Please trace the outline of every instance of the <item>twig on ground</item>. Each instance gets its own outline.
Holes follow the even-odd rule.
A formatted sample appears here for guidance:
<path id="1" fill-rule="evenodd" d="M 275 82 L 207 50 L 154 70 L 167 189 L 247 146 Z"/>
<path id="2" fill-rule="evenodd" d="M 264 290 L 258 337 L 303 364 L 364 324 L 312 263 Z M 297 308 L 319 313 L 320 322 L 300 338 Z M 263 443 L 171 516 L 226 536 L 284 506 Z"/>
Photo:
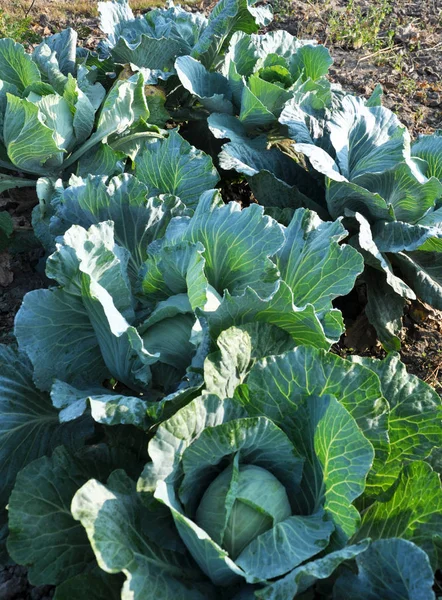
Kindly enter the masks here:
<path id="1" fill-rule="evenodd" d="M 384 48 L 375 52 L 369 53 L 370 54 L 364 56 L 358 60 L 356 66 L 350 73 L 356 70 L 361 62 L 362 62 L 378 55 L 387 53 L 395 50 L 403 46 L 401 45 L 403 44 L 397 44 L 391 47 L 385 48 Z"/>
<path id="2" fill-rule="evenodd" d="M 34 6 L 36 0 L 32 0 L 32 1 L 29 7 L 25 13 L 25 17 L 28 17 L 30 13 Z"/>

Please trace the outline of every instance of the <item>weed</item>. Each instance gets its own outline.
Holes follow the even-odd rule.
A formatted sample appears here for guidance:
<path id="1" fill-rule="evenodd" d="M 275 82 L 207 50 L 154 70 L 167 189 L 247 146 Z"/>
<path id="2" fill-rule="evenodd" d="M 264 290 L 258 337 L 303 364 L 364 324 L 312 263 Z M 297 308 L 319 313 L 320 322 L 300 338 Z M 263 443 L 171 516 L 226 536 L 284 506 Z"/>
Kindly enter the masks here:
<path id="1" fill-rule="evenodd" d="M 0 8 L 0 38 L 12 38 L 17 42 L 24 44 L 26 46 L 40 42 L 42 38 L 31 28 L 32 18 L 28 16 L 18 17 L 13 17 L 4 10 Z"/>
<path id="2" fill-rule="evenodd" d="M 356 5 L 355 0 L 349 0 L 347 7 L 342 11 L 332 11 L 329 18 L 329 34 L 330 40 L 334 43 L 338 43 L 351 48 L 359 48 L 363 46 L 372 47 L 376 49 L 383 45 L 382 41 L 378 38 L 382 22 L 391 11 L 391 0 L 374 0 L 368 11 L 363 11 L 361 7 Z M 389 33 L 389 40 L 393 39 L 395 33 Z"/>

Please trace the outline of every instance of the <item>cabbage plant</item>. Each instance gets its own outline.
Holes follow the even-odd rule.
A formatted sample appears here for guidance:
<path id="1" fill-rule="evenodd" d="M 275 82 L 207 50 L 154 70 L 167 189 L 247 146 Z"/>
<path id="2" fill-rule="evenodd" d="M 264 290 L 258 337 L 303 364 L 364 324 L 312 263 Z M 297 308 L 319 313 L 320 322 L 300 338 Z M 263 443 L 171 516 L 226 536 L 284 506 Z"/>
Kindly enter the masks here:
<path id="1" fill-rule="evenodd" d="M 401 317 L 405 300 L 419 298 L 438 309 L 442 308 L 439 267 L 440 259 L 440 228 L 439 207 L 442 198 L 441 173 L 437 166 L 437 136 L 428 136 L 411 144 L 408 131 L 389 110 L 380 106 L 372 106 L 352 96 L 345 96 L 339 106 L 322 120 L 304 113 L 293 103 L 280 118 L 287 125 L 290 137 L 297 141 L 293 148 L 306 156 L 313 169 L 324 175 L 326 207 L 332 219 L 340 215 L 351 218 L 347 225 L 355 231 L 354 243 L 364 255 L 367 267 L 364 277 L 367 287 L 368 302 L 366 312 L 376 329 L 381 340 L 387 348 L 399 348 L 399 342 L 395 336 L 401 330 Z"/>
<path id="2" fill-rule="evenodd" d="M 167 8 L 155 9 L 139 17 L 135 17 L 127 0 L 115 0 L 108 2 L 99 2 L 100 27 L 107 36 L 100 44 L 99 49 L 101 58 L 111 57 L 114 62 L 122 65 L 129 64 L 133 70 L 143 73 L 147 83 L 163 83 L 177 73 L 174 67 L 175 59 L 180 56 L 190 55 L 199 60 L 208 68 L 217 63 L 232 35 L 237 31 L 252 33 L 258 31 L 259 27 L 268 25 L 273 17 L 269 6 L 254 6 L 257 0 L 219 0 L 208 19 L 202 13 L 187 11 L 169 1 Z"/>
<path id="3" fill-rule="evenodd" d="M 106 485 L 91 479 L 74 495 L 71 514 L 84 525 L 100 567 L 109 573 L 123 572 L 126 577 L 121 596 L 140 599 L 161 586 L 163 597 L 248 599 L 256 598 L 292 600 L 320 580 L 325 580 L 316 597 L 329 597 L 335 580 L 335 598 L 352 598 L 359 590 L 374 599 L 433 598 L 433 570 L 439 565 L 437 532 L 441 521 L 442 494 L 439 476 L 424 459 L 442 442 L 439 418 L 440 400 L 428 386 L 409 374 L 394 355 L 383 361 L 360 359 L 352 363 L 308 346 L 263 358 L 256 351 L 269 336 L 265 327 L 255 325 L 227 330 L 219 337 L 220 350 L 206 359 L 207 391 L 160 425 L 149 444 L 150 459 L 136 485 L 121 472 L 114 472 Z M 163 536 L 152 524 L 162 522 Z M 379 579 L 377 571 L 385 573 L 385 579 Z"/>
<path id="4" fill-rule="evenodd" d="M 391 111 L 381 106 L 378 89 L 369 100 L 331 91 L 331 97 L 314 90 L 296 96 L 286 104 L 279 118 L 280 123 L 286 127 L 286 139 L 282 148 L 269 149 L 257 139 L 251 141 L 240 136 L 214 115 L 208 120 L 216 137 L 227 137 L 232 140 L 224 146 L 219 158 L 221 167 L 235 169 L 246 176 L 258 200 L 266 205 L 277 206 L 279 211 L 271 213 L 283 219 L 299 205 L 314 207 L 324 220 L 342 217 L 353 236 L 351 242 L 364 256 L 366 267 L 363 278 L 367 288 L 366 312 L 385 348 L 398 350 L 402 311 L 406 300 L 419 298 L 437 308 L 442 308 L 439 267 L 440 205 L 442 196 L 441 173 L 438 157 L 440 135 L 424 136 L 412 143 L 408 131 Z M 280 195 L 275 202 L 276 189 Z"/>
<path id="5" fill-rule="evenodd" d="M 67 179 L 74 171 L 77 175 L 96 174 L 109 176 L 123 172 L 127 155 L 131 153 L 134 141 L 141 138 L 162 137 L 157 127 L 148 126 L 149 111 L 146 101 L 143 77 L 140 73 L 126 79 L 122 76 L 113 81 L 102 77 L 103 68 L 87 65 L 87 61 L 76 55 L 77 34 L 70 28 L 60 33 L 46 38 L 34 51 L 32 55 L 26 53 L 24 47 L 10 39 L 0 39 L 0 191 L 14 187 L 35 186 L 38 176 Z M 26 179 L 7 173 L 24 173 Z M 107 83 L 108 91 L 100 82 Z"/>
<path id="6" fill-rule="evenodd" d="M 325 47 L 308 40 L 298 40 L 286 31 L 275 31 L 260 35 L 238 32 L 233 35 L 227 52 L 216 72 L 211 72 L 192 56 L 181 56 L 176 61 L 175 66 L 182 85 L 194 96 L 209 113 L 237 114 L 239 122 L 236 127 L 243 128 L 244 134 L 277 125 L 277 120 L 287 102 L 301 90 L 319 87 L 332 62 L 329 52 Z M 221 114 L 217 114 L 219 122 L 223 122 Z"/>

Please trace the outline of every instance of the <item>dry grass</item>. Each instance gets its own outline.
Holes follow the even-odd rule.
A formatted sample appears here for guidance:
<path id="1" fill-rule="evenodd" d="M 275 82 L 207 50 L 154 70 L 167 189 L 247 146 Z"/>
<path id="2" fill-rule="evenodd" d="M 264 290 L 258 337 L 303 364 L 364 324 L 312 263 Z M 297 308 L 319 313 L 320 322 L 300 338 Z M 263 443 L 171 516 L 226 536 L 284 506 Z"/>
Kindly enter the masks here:
<path id="1" fill-rule="evenodd" d="M 42 14 L 49 16 L 51 20 L 55 20 L 64 19 L 67 15 L 79 17 L 95 17 L 98 15 L 97 8 L 97 0 L 0 0 L 0 10 L 13 17 L 20 18 L 28 17 L 37 18 Z M 164 5 L 164 0 L 131 0 L 130 3 L 132 10 L 137 11 L 152 7 Z M 190 5 L 195 4 L 195 0 L 181 0 L 181 4 L 186 4 Z"/>

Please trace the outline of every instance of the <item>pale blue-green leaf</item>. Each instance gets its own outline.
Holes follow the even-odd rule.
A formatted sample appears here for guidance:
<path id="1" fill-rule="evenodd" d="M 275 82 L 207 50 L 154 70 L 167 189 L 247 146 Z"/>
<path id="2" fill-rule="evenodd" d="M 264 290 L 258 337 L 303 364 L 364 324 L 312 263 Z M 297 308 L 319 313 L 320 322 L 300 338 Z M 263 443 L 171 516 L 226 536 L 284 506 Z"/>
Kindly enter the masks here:
<path id="1" fill-rule="evenodd" d="M 147 199 L 148 189 L 144 184 L 131 175 L 126 174 L 113 178 L 106 186 L 101 177 L 89 177 L 85 180 L 79 179 L 71 180 L 71 185 L 65 190 L 56 206 L 56 216 L 51 221 L 51 230 L 54 235 L 62 235 L 70 224 L 76 223 L 86 228 L 103 221 L 112 220 L 114 224 L 115 240 L 119 245 L 127 249 L 130 254 L 128 266 L 129 272 L 133 279 L 137 279 L 139 269 L 147 257 L 147 247 L 154 240 L 163 236 L 170 219 L 174 216 L 188 214 L 184 206 L 176 197 L 168 195 Z"/>
<path id="2" fill-rule="evenodd" d="M 328 219 L 328 213 L 319 199 L 323 193 L 311 176 L 297 163 L 277 148 L 267 149 L 265 138 L 259 138 L 253 140 L 243 137 L 239 138 L 227 128 L 221 134 L 222 121 L 221 116 L 214 114 L 209 117 L 209 126 L 214 133 L 236 139 L 235 142 L 224 144 L 219 156 L 220 166 L 226 170 L 233 169 L 245 175 L 253 192 L 259 203 L 267 207 L 271 206 L 297 208 L 305 206 L 319 213 L 321 218 Z M 313 196 L 320 201 L 312 200 Z"/>
<path id="3" fill-rule="evenodd" d="M 437 251 L 422 251 L 418 250 L 411 252 L 401 252 L 395 255 L 395 261 L 415 292 L 417 297 L 437 309 L 442 309 L 442 252 L 437 247 Z M 428 240 L 426 243 L 434 242 L 434 240 Z M 437 239 L 438 245 L 439 246 L 441 240 Z"/>
<path id="4" fill-rule="evenodd" d="M 273 354 L 280 354 L 285 351 L 293 349 L 293 342 L 288 334 L 275 326 L 265 323 L 251 323 L 238 327 L 232 327 L 221 333 L 216 342 L 219 350 L 209 355 L 204 364 L 204 370 L 205 390 L 210 393 L 216 394 L 221 398 L 232 397 L 237 386 L 243 382 L 252 364 L 252 359 L 260 359 Z"/>
<path id="5" fill-rule="evenodd" d="M 333 63 L 329 50 L 322 45 L 315 45 L 310 43 L 304 45 L 298 49 L 291 59 L 290 64 L 290 69 L 293 79 L 296 80 L 301 76 L 303 81 L 309 78 L 314 81 L 319 79 L 327 74 L 329 68 Z"/>
<path id="6" fill-rule="evenodd" d="M 102 84 L 97 81 L 99 74 L 102 76 L 103 83 L 107 81 L 107 69 L 112 69 L 113 65 L 105 61 L 102 62 L 98 60 L 97 61 L 93 68 L 88 68 L 84 65 L 78 64 L 76 78 L 79 89 L 86 95 L 96 112 L 99 109 L 106 95 L 106 90 Z M 99 73 L 101 69 L 103 73 Z"/>
<path id="7" fill-rule="evenodd" d="M 65 425 L 59 422 L 58 411 L 53 408 L 49 395 L 37 389 L 33 381 L 32 367 L 26 357 L 10 348 L 0 345 L 0 413 L 1 433 L 0 453 L 1 475 L 0 502 L 2 506 L 6 505 L 17 474 L 21 469 L 34 460 L 44 455 L 50 455 L 56 446 L 62 444 L 72 449 L 76 449 L 83 444 L 85 439 L 93 433 L 92 423 L 86 419 Z"/>
<path id="8" fill-rule="evenodd" d="M 56 52 L 51 49 L 44 41 L 36 47 L 32 55 L 33 60 L 38 67 L 45 81 L 48 82 L 59 95 L 63 95 L 64 90 L 67 82 L 67 76 L 61 72 L 59 64 L 56 56 Z"/>
<path id="9" fill-rule="evenodd" d="M 309 562 L 295 569 L 290 573 L 284 577 L 260 590 L 256 591 L 255 596 L 261 600 L 286 600 L 289 598 L 293 598 L 308 589 L 318 580 L 326 579 L 332 575 L 335 571 L 343 562 L 351 560 L 367 550 L 369 546 L 369 542 L 365 540 L 358 543 L 333 552 L 322 558 Z"/>
<path id="10" fill-rule="evenodd" d="M 328 128 L 330 132 L 330 140 L 336 152 L 336 162 L 342 175 L 351 181 L 362 174 L 383 172 L 394 167 L 406 159 L 410 150 L 410 136 L 405 126 L 401 124 L 397 116 L 390 110 L 381 106 L 370 107 L 365 104 L 364 100 L 347 94 L 342 100 L 341 109 L 333 112 L 328 123 Z"/>
<path id="11" fill-rule="evenodd" d="M 195 318 L 193 311 L 186 314 L 177 314 L 173 317 L 165 318 L 150 326 L 143 332 L 142 337 L 145 348 L 152 354 L 158 354 L 159 358 L 159 362 L 167 364 L 173 367 L 183 376 L 186 369 L 191 362 L 196 349 L 191 340 L 191 335 L 192 329 L 195 323 Z"/>
<path id="12" fill-rule="evenodd" d="M 40 73 L 37 66 L 32 60 L 30 55 L 26 53 L 24 47 L 20 44 L 15 42 L 9 38 L 0 39 L 0 66 L 1 80 L 7 83 L 14 85 L 21 92 L 34 83 L 41 81 Z"/>
<path id="13" fill-rule="evenodd" d="M 306 156 L 315 170 L 329 178 L 333 181 L 344 182 L 348 180 L 340 173 L 339 168 L 336 162 L 329 153 L 319 146 L 314 145 L 311 141 L 306 142 L 302 141 L 293 145 L 294 150 L 303 154 Z"/>
<path id="14" fill-rule="evenodd" d="M 266 126 L 276 121 L 276 117 L 252 91 L 247 85 L 244 85 L 241 98 L 241 108 L 239 118 L 240 122 L 248 129 L 252 129 Z"/>
<path id="15" fill-rule="evenodd" d="M 167 494 L 174 494 L 173 485 L 180 480 L 181 472 L 179 468 L 182 454 L 187 447 L 208 427 L 212 427 L 248 416 L 246 411 L 238 402 L 230 400 L 222 400 L 214 394 L 203 394 L 190 402 L 159 425 L 155 435 L 149 443 L 149 452 L 152 462 L 147 463 L 137 485 L 137 489 L 143 494 L 143 499 L 149 504 L 150 495 L 154 492 L 159 482 L 166 481 L 168 489 Z"/>
<path id="16" fill-rule="evenodd" d="M 180 136 L 176 130 L 172 130 L 167 138 L 163 140 L 157 140 L 147 143 L 135 159 L 135 176 L 148 186 L 150 195 L 166 193 L 173 194 L 179 197 L 184 204 L 190 208 L 195 208 L 201 194 L 205 191 L 214 187 L 218 181 L 219 177 L 210 157 L 192 146 Z"/>
<path id="17" fill-rule="evenodd" d="M 227 290 L 219 307 L 215 312 L 207 312 L 203 313 L 208 322 L 212 338 L 216 339 L 221 332 L 231 326 L 256 322 L 272 324 L 287 332 L 297 345 L 305 344 L 328 350 L 333 341 L 338 339 L 343 331 L 343 323 L 336 313 L 340 311 L 330 311 L 320 316 L 316 313 L 314 306 L 310 304 L 298 308 L 293 301 L 293 291 L 281 280 L 277 285 L 275 291 L 267 298 L 262 298 L 249 286 L 241 296 L 232 296 Z"/>
<path id="18" fill-rule="evenodd" d="M 352 183 L 364 188 L 375 195 L 379 195 L 386 202 L 387 206 L 391 206 L 396 219 L 408 223 L 414 223 L 424 216 L 435 204 L 442 195 L 442 184 L 434 176 L 430 179 L 423 178 L 411 162 L 407 163 L 403 162 L 384 172 L 363 174 L 352 179 Z"/>
<path id="19" fill-rule="evenodd" d="M 164 37 L 158 38 L 143 34 L 132 43 L 123 37 L 119 36 L 115 45 L 111 50 L 111 56 L 116 63 L 125 65 L 129 63 L 134 71 L 142 71 L 146 84 L 157 84 L 159 79 L 165 80 L 174 74 L 174 62 L 176 57 L 187 52 L 186 44 L 179 40 Z"/>
<path id="20" fill-rule="evenodd" d="M 58 62 L 60 70 L 64 75 L 68 76 L 68 74 L 75 75 L 76 69 L 76 56 L 77 34 L 75 30 L 70 27 L 58 33 L 45 38 L 44 42 L 52 51 L 56 53 L 56 58 Z"/>
<path id="21" fill-rule="evenodd" d="M 301 346 L 280 356 L 269 357 L 259 361 L 252 368 L 246 382 L 247 391 L 244 401 L 250 414 L 264 414 L 278 424 L 284 431 L 299 430 L 297 411 L 292 410 L 298 406 L 309 406 L 309 397 L 329 395 L 339 398 L 341 405 L 351 414 L 366 437 L 373 444 L 376 453 L 375 468 L 385 463 L 389 453 L 387 427 L 388 406 L 382 394 L 378 377 L 370 370 L 346 361 L 335 355 L 308 346 Z"/>
<path id="22" fill-rule="evenodd" d="M 394 274 L 393 268 L 388 257 L 381 253 L 373 239 L 371 227 L 368 221 L 360 213 L 347 213 L 355 218 L 359 225 L 359 235 L 357 239 L 352 241 L 356 248 L 361 251 L 364 257 L 366 264 L 379 270 L 383 270 L 386 276 L 386 281 L 396 294 L 404 298 L 415 299 L 417 294 L 400 278 Z"/>
<path id="23" fill-rule="evenodd" d="M 84 154 L 79 160 L 77 164 L 76 173 L 79 177 L 88 177 L 89 175 L 106 176 L 110 177 L 124 173 L 127 155 L 123 152 L 113 150 L 108 144 L 101 143 Z"/>
<path id="24" fill-rule="evenodd" d="M 43 118 L 45 125 L 50 128 L 53 132 L 52 136 L 57 146 L 61 149 L 67 152 L 71 151 L 76 142 L 73 124 L 73 117 L 68 102 L 57 94 L 44 95 L 40 100 L 34 102 L 38 107 Z M 52 164 L 55 160 L 62 162 L 63 155 L 60 153 L 58 157 L 54 157 L 50 160 Z"/>
<path id="25" fill-rule="evenodd" d="M 385 252 L 396 253 L 404 251 L 425 250 L 437 250 L 439 245 L 442 252 L 442 231 L 439 227 L 433 226 L 412 225 L 410 224 L 396 221 L 388 223 L 380 221 L 374 224 L 372 228 L 373 237 L 374 241 L 380 252 Z"/>
<path id="26" fill-rule="evenodd" d="M 237 31 L 243 31 L 246 33 L 255 33 L 262 26 L 268 25 L 272 19 L 272 12 L 270 7 L 254 7 L 254 0 L 221 0 L 212 10 L 206 27 L 192 51 L 192 57 L 200 60 L 209 69 L 216 60 L 222 49 L 228 42 L 232 36 Z"/>
<path id="27" fill-rule="evenodd" d="M 228 138 L 234 142 L 242 143 L 251 142 L 251 138 L 247 138 L 247 133 L 245 128 L 236 116 L 219 113 L 210 114 L 207 119 L 208 126 L 215 138 L 220 139 Z"/>
<path id="28" fill-rule="evenodd" d="M 118 33 L 118 26 L 120 22 L 131 21 L 135 19 L 134 15 L 127 0 L 119 0 L 111 2 L 98 2 L 98 9 L 100 17 L 100 29 L 111 38 L 114 43 L 116 39 L 115 37 Z"/>
<path id="29" fill-rule="evenodd" d="M 225 586 L 238 583 L 244 574 L 229 557 L 227 552 L 223 549 L 210 538 L 206 532 L 172 506 L 170 507 L 178 532 L 189 551 L 203 573 L 211 580 L 213 584 Z M 159 493 L 155 496 L 160 498 Z"/>
<path id="30" fill-rule="evenodd" d="M 377 270 L 367 266 L 364 272 L 364 278 L 367 288 L 367 303 L 365 309 L 366 316 L 375 329 L 379 340 L 386 351 L 396 351 L 400 350 L 401 343 L 398 337 L 402 329 L 402 318 L 405 305 L 405 298 L 396 293 L 389 283 L 385 276 Z"/>
<path id="31" fill-rule="evenodd" d="M 141 283 L 145 301 L 160 300 L 187 293 L 190 305 L 193 309 L 206 306 L 208 285 L 204 270 L 205 261 L 203 257 L 204 248 L 200 242 L 194 243 L 186 241 L 177 243 L 171 246 L 165 245 L 155 249 L 155 243 L 149 247 L 149 256 L 144 265 L 144 275 Z"/>
<path id="32" fill-rule="evenodd" d="M 357 212 L 363 215 L 368 221 L 373 222 L 382 220 L 387 221 L 392 221 L 396 218 L 393 206 L 387 204 L 385 200 L 377 193 L 371 192 L 365 188 L 351 182 L 326 177 L 326 201 L 329 213 L 334 219 L 344 216 L 347 211 Z"/>
<path id="33" fill-rule="evenodd" d="M 289 138 L 300 144 L 314 145 L 316 143 L 324 144 L 325 128 L 324 110 L 312 110 L 311 107 L 303 106 L 302 100 L 296 94 L 293 99 L 287 102 L 279 118 L 279 122 L 287 128 Z M 304 100 L 304 104 L 314 97 L 318 95 L 317 91 L 305 94 Z M 323 149 L 331 152 L 331 148 L 327 143 Z"/>
<path id="34" fill-rule="evenodd" d="M 440 530 L 442 522 L 442 492 L 439 476 L 425 461 L 414 461 L 403 468 L 395 485 L 391 488 L 385 501 L 377 501 L 368 508 L 364 513 L 361 526 L 353 540 L 359 540 L 369 537 L 373 540 L 395 537 L 411 541 L 420 547 L 428 554 L 433 569 L 437 568 L 438 563 L 436 550 L 432 539 Z"/>
<path id="35" fill-rule="evenodd" d="M 60 157 L 62 153 L 54 138 L 54 131 L 44 124 L 42 114 L 39 110 L 38 106 L 25 99 L 22 99 L 7 93 L 7 105 L 5 114 L 3 136 L 9 159 L 18 169 L 36 174 L 48 175 L 44 165 L 51 159 Z"/>
<path id="36" fill-rule="evenodd" d="M 57 586 L 54 596 L 54 600 L 83 600 L 87 597 L 90 600 L 103 600 L 104 597 L 108 600 L 121 600 L 121 588 L 125 579 L 120 575 L 111 575 L 97 567 L 90 572 L 78 575 Z"/>
<path id="37" fill-rule="evenodd" d="M 175 69 L 183 87 L 198 98 L 203 106 L 210 112 L 224 113 L 233 114 L 232 95 L 228 81 L 224 76 L 216 72 L 209 72 L 200 62 L 189 56 L 182 56 L 177 58 L 175 65 Z"/>
<path id="38" fill-rule="evenodd" d="M 81 386 L 85 384 L 99 383 L 110 376 L 102 356 L 95 332 L 83 303 L 78 295 L 59 288 L 53 288 L 46 290 L 38 290 L 27 293 L 15 321 L 15 334 L 21 348 L 29 357 L 34 367 L 34 380 L 40 389 L 49 390 L 55 377 L 70 383 Z"/>
<path id="39" fill-rule="evenodd" d="M 35 585 L 51 584 L 55 585 L 88 570 L 95 562 L 93 553 L 83 529 L 71 516 L 70 503 L 75 493 L 90 477 L 97 477 L 104 482 L 114 469 L 129 464 L 133 457 L 130 453 L 111 450 L 105 445 L 84 448 L 72 456 L 62 445 L 54 451 L 51 458 L 43 457 L 31 463 L 20 472 L 9 501 L 9 521 L 10 533 L 8 541 L 8 548 L 11 555 L 17 562 L 29 566 L 29 579 Z"/>
<path id="40" fill-rule="evenodd" d="M 169 37 L 180 40 L 185 43 L 189 50 L 194 46 L 206 27 L 208 21 L 204 14 L 197 12 L 191 12 L 179 6 L 169 5 L 168 8 L 160 8 L 152 10 L 144 15 L 147 23 L 150 24 L 155 32 L 156 36 Z"/>
<path id="41" fill-rule="evenodd" d="M 83 287 L 85 278 L 89 277 L 111 295 L 113 305 L 129 320 L 134 320 L 133 300 L 127 273 L 129 254 L 127 250 L 116 245 L 114 239 L 114 229 L 112 221 L 105 221 L 92 226 L 87 230 L 78 225 L 73 225 L 66 231 L 55 252 L 47 259 L 46 270 L 47 276 L 55 280 L 62 286 L 65 292 L 83 296 Z"/>
<path id="42" fill-rule="evenodd" d="M 305 493 L 307 500 L 315 501 L 315 511 L 322 505 L 334 522 L 340 540 L 345 541 L 356 531 L 360 522 L 359 513 L 351 503 L 364 492 L 366 477 L 373 464 L 374 456 L 373 447 L 361 431 L 356 422 L 339 401 L 333 396 L 314 397 L 308 399 L 306 404 L 309 415 L 305 421 L 299 414 L 297 425 L 297 439 L 307 449 L 311 443 L 306 434 L 308 430 L 314 446 L 314 454 L 307 452 L 303 483 L 309 489 Z M 301 407 L 302 413 L 306 409 Z"/>
<path id="43" fill-rule="evenodd" d="M 295 515 L 275 525 L 268 531 L 259 536 L 247 546 L 236 560 L 236 564 L 243 569 L 246 574 L 246 580 L 250 583 L 257 583 L 283 575 L 290 571 L 302 563 L 320 552 L 328 545 L 330 536 L 334 529 L 333 522 L 325 520 L 323 511 L 307 516 Z"/>
<path id="44" fill-rule="evenodd" d="M 149 428 L 150 421 L 147 416 L 147 409 L 153 404 L 141 397 L 122 395 L 107 389 L 98 387 L 85 389 L 78 389 L 62 381 L 55 381 L 51 390 L 52 404 L 60 410 L 59 419 L 62 424 L 75 420 L 89 410 L 92 417 L 96 422 L 107 425 L 133 425 L 145 431 Z"/>
<path id="45" fill-rule="evenodd" d="M 183 238 L 194 243 L 200 242 L 204 248 L 205 265 L 204 270 L 208 281 L 221 295 L 226 289 L 235 296 L 243 293 L 248 286 L 252 288 L 261 296 L 267 296 L 272 292 L 277 276 L 275 265 L 270 259 L 279 249 L 284 241 L 283 228 L 275 221 L 263 214 L 263 208 L 255 204 L 242 210 L 238 203 L 221 204 L 221 198 L 209 192 L 202 195 L 194 215 L 190 221 Z"/>
<path id="46" fill-rule="evenodd" d="M 121 134 L 132 125 L 141 118 L 147 122 L 149 114 L 144 94 L 144 81 L 143 76 L 139 75 L 127 80 L 118 80 L 107 95 L 101 109 L 97 125 L 95 136 L 106 141 L 106 138 L 112 134 Z"/>
<path id="47" fill-rule="evenodd" d="M 72 511 L 74 518 L 80 521 L 85 528 L 100 567 L 108 573 L 123 572 L 126 577 L 122 592 L 122 599 L 142 600 L 153 593 L 156 598 L 183 600 L 205 600 L 210 590 L 205 587 L 201 573 L 188 556 L 163 549 L 150 539 L 149 534 L 150 511 L 140 503 L 140 496 L 136 493 L 134 483 L 122 473 L 117 470 L 109 480 L 107 487 L 92 479 L 77 491 L 72 503 Z"/>
<path id="48" fill-rule="evenodd" d="M 427 177 L 435 177 L 442 181 L 442 161 L 441 157 L 442 147 L 442 130 L 436 130 L 433 134 L 427 135 L 420 135 L 416 141 L 412 144 L 411 151 L 412 156 L 420 158 L 426 161 L 427 165 L 426 173 Z"/>
<path id="49" fill-rule="evenodd" d="M 76 145 L 83 143 L 89 136 L 92 132 L 95 119 L 95 109 L 89 99 L 79 87 L 77 81 L 69 73 L 68 79 L 64 88 L 63 97 L 68 104 L 73 115 L 73 127 L 75 135 L 75 141 Z"/>
<path id="50" fill-rule="evenodd" d="M 90 320 L 95 332 L 97 341 L 100 347 L 103 359 L 110 373 L 119 381 L 123 383 L 131 389 L 142 392 L 150 385 L 151 379 L 150 365 L 158 361 L 158 354 L 152 354 L 145 347 L 142 339 L 138 333 L 137 329 L 129 324 L 115 306 L 113 299 L 107 290 L 87 275 L 82 275 L 82 299 Z"/>
<path id="51" fill-rule="evenodd" d="M 298 306 L 303 306 L 308 303 L 313 305 L 318 312 L 332 308 L 332 302 L 336 297 L 345 295 L 350 292 L 354 285 L 356 278 L 363 270 L 363 257 L 350 246 L 338 244 L 348 235 L 340 221 L 330 222 L 324 222 L 314 213 L 304 209 L 298 209 L 295 213 L 291 222 L 285 231 L 285 243 L 278 251 L 274 258 L 280 272 L 281 277 L 293 292 L 293 301 Z"/>
<path id="52" fill-rule="evenodd" d="M 414 375 L 407 373 L 405 365 L 401 363 L 397 354 L 390 354 L 382 361 L 365 357 L 352 357 L 353 361 L 363 365 L 376 373 L 380 380 L 382 393 L 389 403 L 390 409 L 388 418 L 389 430 L 390 454 L 384 465 L 374 476 L 370 483 L 382 486 L 385 490 L 395 482 L 402 465 L 418 460 L 428 458 L 433 448 L 442 447 L 441 410 L 441 400 L 437 393 L 428 385 Z"/>
<path id="53" fill-rule="evenodd" d="M 148 121 L 149 113 L 144 93 L 144 78 L 139 74 L 127 80 L 117 80 L 107 95 L 101 107 L 95 133 L 65 161 L 65 167 L 71 166 L 89 150 L 101 142 L 111 142 L 113 138 L 117 138 L 140 120 Z M 93 103 L 87 91 L 83 89 L 85 93 Z"/>
<path id="54" fill-rule="evenodd" d="M 358 569 L 358 576 L 347 569 L 337 580 L 333 590 L 333 597 L 337 600 L 352 600 L 357 597 L 362 597 L 366 600 L 435 600 L 436 597 L 433 590 L 434 576 L 427 554 L 414 544 L 406 540 L 395 538 L 374 541 L 368 549 L 356 558 Z"/>

